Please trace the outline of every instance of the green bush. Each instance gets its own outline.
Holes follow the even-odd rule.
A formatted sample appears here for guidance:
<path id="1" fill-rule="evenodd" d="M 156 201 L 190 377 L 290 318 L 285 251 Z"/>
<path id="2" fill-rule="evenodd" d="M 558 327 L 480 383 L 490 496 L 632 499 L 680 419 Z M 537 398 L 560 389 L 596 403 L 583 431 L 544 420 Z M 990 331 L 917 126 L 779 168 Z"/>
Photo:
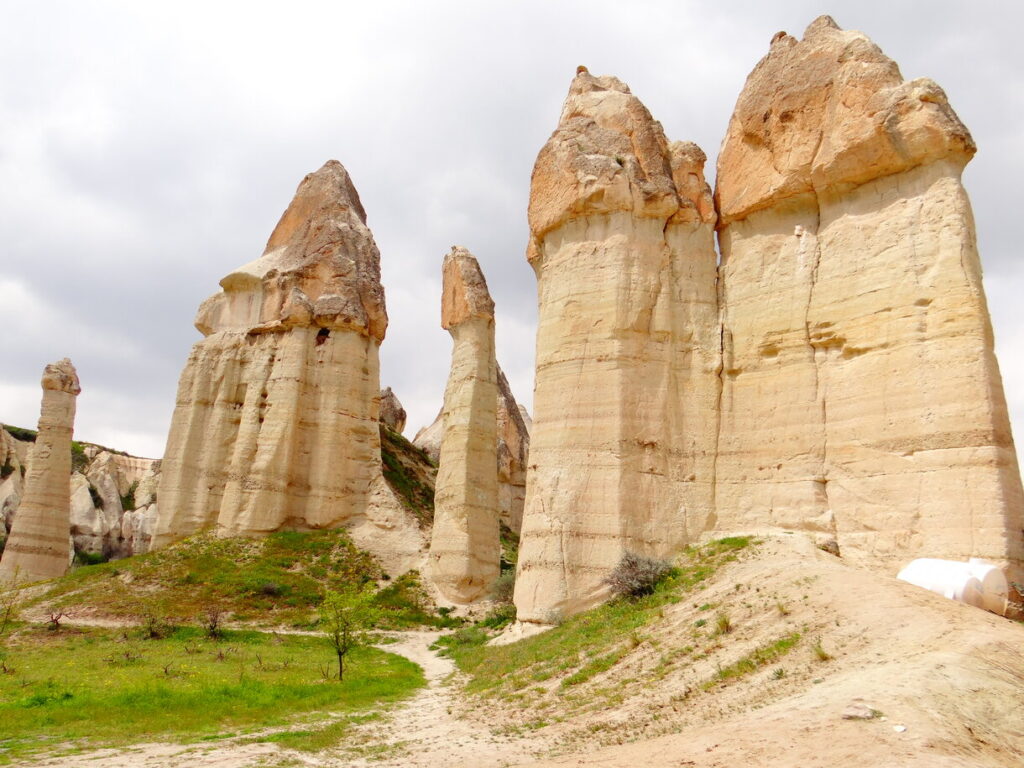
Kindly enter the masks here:
<path id="1" fill-rule="evenodd" d="M 135 496 L 140 481 L 136 480 L 130 486 L 127 492 L 120 497 L 122 509 L 126 511 L 136 510 L 137 506 Z"/>
<path id="2" fill-rule="evenodd" d="M 14 467 L 11 463 L 9 458 L 7 458 L 2 466 L 0 466 L 0 480 L 4 479 L 10 475 L 14 472 Z"/>
<path id="3" fill-rule="evenodd" d="M 515 583 L 515 570 L 507 570 L 500 574 L 491 587 L 491 596 L 498 604 L 510 604 L 513 598 Z"/>

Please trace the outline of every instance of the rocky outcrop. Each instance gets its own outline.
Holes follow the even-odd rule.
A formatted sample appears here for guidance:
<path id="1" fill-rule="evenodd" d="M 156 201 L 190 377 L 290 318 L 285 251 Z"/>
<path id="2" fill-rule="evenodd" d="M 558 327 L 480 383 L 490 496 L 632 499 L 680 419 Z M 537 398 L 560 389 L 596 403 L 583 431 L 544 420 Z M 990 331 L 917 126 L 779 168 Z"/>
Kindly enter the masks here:
<path id="1" fill-rule="evenodd" d="M 500 521 L 516 535 L 520 534 L 525 497 L 526 476 L 531 420 L 525 408 L 517 403 L 500 365 L 496 365 L 498 392 L 496 407 L 498 436 L 497 463 Z M 441 442 L 444 430 L 443 407 L 433 423 L 420 429 L 413 440 L 413 444 L 425 452 L 435 463 L 439 460 Z"/>
<path id="2" fill-rule="evenodd" d="M 451 368 L 445 392 L 444 423 L 434 501 L 434 518 L 430 550 L 430 577 L 447 600 L 466 604 L 484 595 L 499 574 L 500 556 L 497 470 L 497 415 L 498 386 L 495 353 L 494 305 L 476 259 L 464 248 L 454 247 L 443 261 L 442 327 L 449 331 L 454 341 Z"/>
<path id="3" fill-rule="evenodd" d="M 334 160 L 303 180 L 259 259 L 232 272 L 221 281 L 222 290 L 201 305 L 195 324 L 205 337 L 194 346 L 181 378 L 159 485 L 159 511 L 153 543 L 156 547 L 213 526 L 220 535 L 254 535 L 281 529 L 335 528 L 373 513 L 369 498 L 381 480 L 378 416 L 380 396 L 378 350 L 387 325 L 378 254 L 357 193 L 345 169 Z"/>
<path id="4" fill-rule="evenodd" d="M 29 458 L 22 499 L 0 562 L 0 581 L 33 581 L 59 577 L 67 571 L 71 557 L 70 532 L 70 497 L 71 445 L 74 423 L 76 399 L 81 390 L 76 371 L 67 358 L 46 366 L 42 378 L 43 396 L 37 436 Z"/>
<path id="5" fill-rule="evenodd" d="M 394 432 L 401 434 L 404 430 L 406 424 L 407 414 L 401 403 L 390 387 L 388 387 L 380 391 L 380 409 L 379 418 L 381 422 Z"/>
<path id="6" fill-rule="evenodd" d="M 861 33 L 841 30 L 829 17 L 812 22 L 801 41 L 780 32 L 749 77 L 736 106 L 719 159 L 716 192 L 720 221 L 724 364 L 716 490 L 717 530 L 769 527 L 809 529 L 836 540 L 844 558 L 894 568 L 918 556 L 958 559 L 973 556 L 1020 564 L 1024 501 L 983 290 L 971 208 L 959 178 L 976 147 L 938 85 L 926 78 L 904 82 L 896 65 Z"/>
<path id="7" fill-rule="evenodd" d="M 595 604 L 608 594 L 602 580 L 627 551 L 664 556 L 707 528 L 713 520 L 714 454 L 717 425 L 719 346 L 716 289 L 715 215 L 711 195 L 703 176 L 704 155 L 693 143 L 668 143 L 659 124 L 623 83 L 612 77 L 593 77 L 582 67 L 571 85 L 558 127 L 538 156 L 531 181 L 529 259 L 537 275 L 539 298 L 536 381 L 526 498 L 515 595 L 519 619 L 544 623 Z"/>

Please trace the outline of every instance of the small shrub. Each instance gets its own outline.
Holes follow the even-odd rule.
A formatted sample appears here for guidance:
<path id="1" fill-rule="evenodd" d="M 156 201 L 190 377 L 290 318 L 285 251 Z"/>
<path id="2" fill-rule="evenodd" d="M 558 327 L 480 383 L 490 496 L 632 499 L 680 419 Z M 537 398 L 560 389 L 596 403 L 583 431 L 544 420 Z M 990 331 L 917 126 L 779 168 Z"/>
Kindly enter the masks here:
<path id="1" fill-rule="evenodd" d="M 772 679 L 779 680 L 785 677 L 787 671 L 781 667 L 774 670 L 772 674 Z"/>
<path id="2" fill-rule="evenodd" d="M 284 593 L 284 589 L 279 583 L 269 581 L 267 582 L 263 582 L 258 588 L 259 594 L 270 597 L 279 597 Z"/>
<path id="3" fill-rule="evenodd" d="M 776 602 L 776 608 L 778 612 L 781 616 L 788 616 L 791 612 L 788 606 L 780 601 Z"/>
<path id="4" fill-rule="evenodd" d="M 97 488 L 91 483 L 88 485 L 88 490 L 94 507 L 98 509 L 104 509 L 104 501 Z"/>
<path id="5" fill-rule="evenodd" d="M 716 616 L 716 633 L 720 635 L 728 634 L 732 631 L 733 627 L 731 620 L 727 614 L 721 613 Z"/>
<path id="6" fill-rule="evenodd" d="M 515 583 L 515 569 L 505 571 L 498 576 L 491 588 L 491 595 L 495 602 L 501 604 L 510 604 L 513 598 Z"/>
<path id="7" fill-rule="evenodd" d="M 89 566 L 96 565 L 107 562 L 108 558 L 101 552 L 97 553 L 76 549 L 74 555 L 74 563 L 79 566 Z"/>
<path id="8" fill-rule="evenodd" d="M 825 662 L 832 658 L 831 654 L 824 650 L 822 643 L 819 637 L 812 647 L 812 651 L 819 662 L 820 661 Z"/>
<path id="9" fill-rule="evenodd" d="M 137 507 L 135 496 L 140 481 L 136 480 L 130 486 L 126 494 L 120 496 L 122 510 L 129 511 L 136 509 Z"/>
<path id="10" fill-rule="evenodd" d="M 204 611 L 201 617 L 202 625 L 204 629 L 206 636 L 211 639 L 220 639 L 223 635 L 223 629 L 222 625 L 225 615 L 225 611 L 218 606 L 208 606 Z"/>
<path id="11" fill-rule="evenodd" d="M 4 479 L 10 475 L 14 472 L 14 467 L 11 463 L 9 458 L 7 458 L 2 466 L 0 466 L 0 480 Z"/>
<path id="12" fill-rule="evenodd" d="M 627 551 L 618 564 L 604 580 L 616 596 L 634 598 L 652 594 L 659 583 L 674 571 L 669 561 L 652 558 Z"/>

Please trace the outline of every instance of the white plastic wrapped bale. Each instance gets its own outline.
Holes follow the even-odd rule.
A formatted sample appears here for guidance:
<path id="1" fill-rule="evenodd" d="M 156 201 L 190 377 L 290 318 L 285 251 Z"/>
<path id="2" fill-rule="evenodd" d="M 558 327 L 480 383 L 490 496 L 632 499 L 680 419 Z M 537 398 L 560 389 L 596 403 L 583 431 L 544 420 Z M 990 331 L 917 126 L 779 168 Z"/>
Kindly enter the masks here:
<path id="1" fill-rule="evenodd" d="M 1005 614 L 1008 589 L 1006 577 L 998 567 L 978 558 L 973 558 L 967 563 L 922 557 L 913 561 L 900 571 L 897 578 L 949 598 L 1002 615 Z"/>

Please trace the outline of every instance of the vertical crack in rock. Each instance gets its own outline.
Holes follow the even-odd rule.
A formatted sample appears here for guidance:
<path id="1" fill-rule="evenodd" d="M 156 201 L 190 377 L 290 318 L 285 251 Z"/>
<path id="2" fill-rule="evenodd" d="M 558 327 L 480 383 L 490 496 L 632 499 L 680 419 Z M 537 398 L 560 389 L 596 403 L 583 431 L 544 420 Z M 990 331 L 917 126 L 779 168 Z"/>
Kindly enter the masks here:
<path id="1" fill-rule="evenodd" d="M 971 210 L 959 178 L 974 151 L 973 141 L 937 85 L 928 79 L 904 81 L 895 63 L 861 33 L 842 30 L 827 16 L 812 22 L 801 41 L 781 33 L 749 76 L 736 105 L 719 158 L 715 197 L 719 215 L 724 349 L 733 356 L 723 380 L 716 501 L 720 531 L 774 526 L 836 532 L 845 558 L 892 568 L 916 556 L 982 557 L 1020 568 L 1024 500 L 980 277 Z M 817 269 L 802 269 L 800 241 L 815 238 Z"/>
<path id="2" fill-rule="evenodd" d="M 538 622 L 569 615 L 599 602 L 608 594 L 602 580 L 628 550 L 665 557 L 688 542 L 689 531 L 702 531 L 713 518 L 713 467 L 717 420 L 719 342 L 715 280 L 714 205 L 703 176 L 704 155 L 693 143 L 668 143 L 659 124 L 622 82 L 612 77 L 594 77 L 583 68 L 571 84 L 558 127 L 539 154 L 532 177 L 529 216 L 531 235 L 527 256 L 537 275 L 539 310 L 535 407 L 515 600 L 519 619 Z"/>
<path id="3" fill-rule="evenodd" d="M 435 510 L 430 552 L 430 576 L 444 596 L 455 603 L 469 603 L 484 596 L 499 574 L 500 565 L 497 408 L 499 390 L 495 352 L 494 304 L 477 261 L 466 249 L 454 246 L 443 262 L 442 326 L 453 336 L 454 346 L 443 411 L 444 425 L 435 490 Z"/>
<path id="4" fill-rule="evenodd" d="M 81 390 L 76 371 L 70 360 L 66 358 L 45 367 L 41 382 L 43 393 L 37 437 L 30 450 L 22 499 L 0 562 L 0 581 L 23 583 L 59 577 L 65 574 L 71 561 L 70 531 L 71 481 L 71 449 L 77 396 Z"/>
<path id="5" fill-rule="evenodd" d="M 378 350 L 387 326 L 378 250 L 366 222 L 366 215 L 347 171 L 335 160 L 303 180 L 259 259 L 236 269 L 221 281 L 222 290 L 203 302 L 195 323 L 205 337 L 194 346 L 180 381 L 159 487 L 160 506 L 153 543 L 154 548 L 212 526 L 221 535 L 255 535 L 285 528 L 312 529 L 336 527 L 372 518 L 371 495 L 379 495 L 384 485 L 380 463 Z M 384 527 L 369 537 L 377 552 L 398 525 L 387 511 Z"/>

